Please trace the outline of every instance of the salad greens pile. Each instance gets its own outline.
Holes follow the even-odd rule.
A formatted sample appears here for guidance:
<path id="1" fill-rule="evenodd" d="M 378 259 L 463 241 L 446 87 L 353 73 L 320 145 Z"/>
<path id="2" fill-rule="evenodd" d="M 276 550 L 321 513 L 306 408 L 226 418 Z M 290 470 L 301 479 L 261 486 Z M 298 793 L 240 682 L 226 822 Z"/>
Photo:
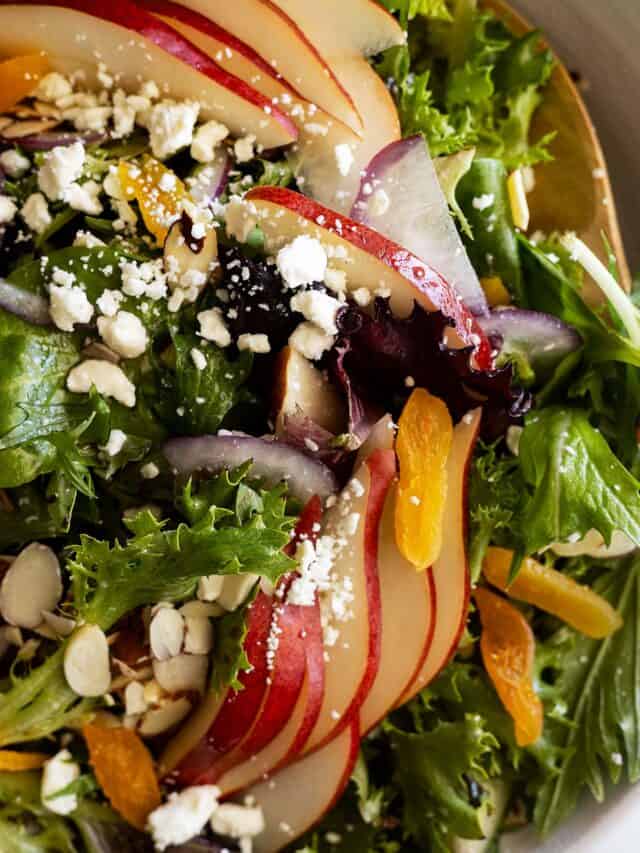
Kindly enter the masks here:
<path id="1" fill-rule="evenodd" d="M 498 834 L 532 823 L 545 836 L 573 811 L 585 790 L 601 801 L 609 783 L 640 780 L 640 558 L 633 551 L 640 543 L 640 347 L 628 318 L 640 323 L 637 293 L 594 307 L 583 295 L 584 271 L 558 234 L 523 235 L 514 225 L 508 189 L 509 174 L 532 169 L 552 159 L 553 134 L 532 138 L 531 126 L 555 63 L 536 32 L 517 38 L 489 11 L 480 10 L 475 0 L 381 0 L 409 31 L 406 45 L 390 48 L 373 62 L 397 103 L 403 135 L 423 134 L 474 268 L 482 280 L 499 280 L 513 308 L 551 315 L 579 336 L 578 345 L 556 357 L 536 359 L 522 342 L 503 350 L 491 376 L 471 370 L 468 354 L 441 346 L 446 318 L 417 310 L 407 319 L 394 318 L 384 297 L 366 312 L 354 303 L 342 307 L 340 345 L 322 363 L 348 394 L 353 435 L 379 403 L 398 413 L 409 394 L 407 378 L 444 398 L 456 419 L 485 398 L 486 427 L 470 472 L 468 550 L 473 584 L 483 584 L 482 566 L 490 545 L 512 550 L 511 579 L 529 554 L 593 589 L 620 613 L 624 627 L 604 640 L 591 639 L 529 604 L 520 607 L 536 637 L 534 688 L 544 704 L 544 733 L 532 746 L 517 745 L 512 722 L 480 660 L 480 622 L 473 606 L 458 654 L 433 683 L 366 736 L 348 791 L 322 823 L 289 848 L 300 853 L 465 853 L 465 839 L 486 839 L 485 852 L 496 850 Z M 132 406 L 93 387 L 81 395 L 67 389 L 68 372 L 82 359 L 94 357 L 103 343 L 86 325 L 66 332 L 0 308 L 0 551 L 12 555 L 34 540 L 48 542 L 60 557 L 69 588 L 61 609 L 76 621 L 116 632 L 154 605 L 194 599 L 200 577 L 251 574 L 256 584 L 242 606 L 214 618 L 209 687 L 214 692 L 240 687 L 249 663 L 244 650 L 248 606 L 260 582 L 270 588 L 297 563 L 284 551 L 302 508 L 283 484 L 270 488 L 252 476 L 251 464 L 207 478 L 174 476 L 161 450 L 166 438 L 239 430 L 255 435 L 271 432 L 267 386 L 272 381 L 257 351 L 208 344 L 203 365 L 201 313 L 234 304 L 228 316 L 233 339 L 268 332 L 275 351 L 297 325 L 258 226 L 242 246 L 225 231 L 223 216 L 214 204 L 224 296 L 210 286 L 176 312 L 149 293 L 162 268 L 161 252 L 146 233 L 120 226 L 117 203 L 100 216 L 85 215 L 59 200 L 51 202 L 52 223 L 25 241 L 10 224 L 0 234 L 0 276 L 24 298 L 46 300 L 53 280 L 73 280 L 93 306 L 119 292 L 118 308 L 139 320 L 151 344 L 142 355 L 117 361 L 136 395 Z M 89 770 L 72 785 L 80 805 L 64 818 L 42 804 L 38 773 L 0 773 L 0 848 L 7 853 L 106 853 L 153 850 L 149 837 L 129 827 L 105 803 Z M 65 679 L 64 654 L 70 639 L 48 636 L 0 661 L 0 747 L 49 749 L 52 735 L 66 729 L 74 756 L 86 766 L 86 751 L 73 731 L 104 699 L 80 698 Z M 140 128 L 124 139 L 87 142 L 82 180 L 103 180 L 123 160 L 140 164 L 150 145 Z M 297 187 L 289 164 L 266 154 L 234 165 L 220 203 L 258 184 Z M 354 458 L 348 437 L 321 432 L 323 457 L 341 479 Z M 45 155 L 27 151 L 32 169 L 5 181 L 4 191 L 19 207 L 38 189 L 34 172 Z M 620 537 L 628 546 L 620 557 L 554 550 L 553 545 L 578 545 L 595 530 L 605 547 Z M 180 151 L 168 163 L 182 182 L 194 179 L 194 164 Z M 137 271 L 144 283 L 142 299 L 122 289 L 126 269 Z M 219 851 L 218 841 L 195 839 L 175 851 Z M 250 281 L 245 293 L 231 284 L 241 259 Z M 94 237 L 89 243 L 77 236 L 87 228 Z M 615 261 L 603 236 L 614 278 Z"/>

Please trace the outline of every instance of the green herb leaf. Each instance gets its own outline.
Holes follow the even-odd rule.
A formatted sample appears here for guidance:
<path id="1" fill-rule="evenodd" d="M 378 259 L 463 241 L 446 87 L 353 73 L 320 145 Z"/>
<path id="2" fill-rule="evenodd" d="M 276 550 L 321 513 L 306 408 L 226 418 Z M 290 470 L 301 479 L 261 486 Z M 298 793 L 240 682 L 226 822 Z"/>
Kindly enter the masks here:
<path id="1" fill-rule="evenodd" d="M 620 530 L 640 546 L 640 485 L 612 452 L 603 436 L 590 424 L 587 412 L 563 407 L 551 407 L 528 416 L 520 442 L 520 461 L 524 478 L 533 491 L 526 505 L 522 523 L 527 553 L 534 553 L 554 542 L 564 542 L 584 536 L 591 528 L 599 531 L 608 544 L 615 530 Z"/>
<path id="2" fill-rule="evenodd" d="M 244 688 L 238 677 L 242 672 L 249 669 L 250 664 L 244 649 L 244 644 L 248 629 L 246 618 L 248 607 L 256 596 L 252 595 L 244 606 L 217 619 L 214 623 L 215 638 L 211 672 L 210 690 L 219 695 L 227 687 L 237 691 Z"/>
<path id="3" fill-rule="evenodd" d="M 638 668 L 640 664 L 640 636 L 637 629 L 640 621 L 640 559 L 634 558 L 599 576 L 593 585 L 595 591 L 604 596 L 623 616 L 624 627 L 604 641 L 596 641 L 565 628 L 538 648 L 539 691 L 545 694 L 547 706 L 554 712 L 545 719 L 545 735 L 555 744 L 559 757 L 555 774 L 548 776 L 537 795 L 534 818 L 539 831 L 546 835 L 574 810 L 582 790 L 587 786 L 598 801 L 604 799 L 606 778 L 617 784 L 624 776 L 631 782 L 640 780 L 640 696 L 638 692 Z"/>

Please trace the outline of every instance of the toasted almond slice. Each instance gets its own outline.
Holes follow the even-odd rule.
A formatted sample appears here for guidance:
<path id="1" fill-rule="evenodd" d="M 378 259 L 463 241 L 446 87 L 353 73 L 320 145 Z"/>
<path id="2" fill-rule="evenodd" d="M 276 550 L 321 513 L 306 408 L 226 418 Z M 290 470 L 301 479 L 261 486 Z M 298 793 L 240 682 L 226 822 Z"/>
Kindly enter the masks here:
<path id="1" fill-rule="evenodd" d="M 181 650 L 184 637 L 185 624 L 182 614 L 172 607 L 162 607 L 154 613 L 149 627 L 150 645 L 153 656 L 157 660 L 166 660 L 179 654 Z"/>
<path id="2" fill-rule="evenodd" d="M 104 632 L 96 625 L 85 625 L 74 631 L 65 650 L 64 659 L 64 672 L 68 684 L 79 696 L 88 697 L 96 697 L 104 695 L 109 690 L 111 679 L 108 642 Z"/>
<path id="3" fill-rule="evenodd" d="M 201 279 L 201 289 L 217 265 L 218 249 L 216 230 L 210 225 L 195 224 L 185 212 L 181 219 L 174 223 L 169 230 L 164 245 L 164 264 L 168 274 L 170 286 L 188 287 L 189 278 L 188 273 Z"/>
<path id="4" fill-rule="evenodd" d="M 14 123 L 14 119 L 12 117 L 5 115 L 0 116 L 0 132 L 5 128 Z"/>
<path id="5" fill-rule="evenodd" d="M 200 693 L 204 692 L 209 663 L 208 656 L 204 654 L 181 654 L 166 660 L 157 660 L 153 662 L 153 671 L 155 679 L 164 690 L 171 694 L 175 694 L 180 692 L 194 690 Z"/>
<path id="6" fill-rule="evenodd" d="M 55 119 L 59 121 L 62 119 L 62 113 L 57 107 L 52 104 L 48 104 L 41 101 L 34 101 L 33 108 L 35 114 L 42 117 Z"/>
<path id="7" fill-rule="evenodd" d="M 144 714 L 148 709 L 148 704 L 145 698 L 144 691 L 144 687 L 140 682 L 132 681 L 127 686 L 124 692 L 125 709 L 128 716 L 133 715 Z"/>
<path id="8" fill-rule="evenodd" d="M 191 655 L 206 655 L 210 653 L 213 647 L 213 626 L 209 618 L 203 618 L 199 616 L 187 616 L 185 619 L 185 629 L 184 648 L 185 652 Z"/>
<path id="9" fill-rule="evenodd" d="M 37 543 L 33 543 L 22 550 L 3 577 L 0 587 L 0 611 L 7 622 L 13 625 L 30 629 L 37 627 L 42 621 L 42 612 L 54 610 L 60 600 L 63 591 L 59 563 L 55 553 L 47 546 Z"/>
<path id="10" fill-rule="evenodd" d="M 180 607 L 180 612 L 185 619 L 192 617 L 207 619 L 213 618 L 217 618 L 225 613 L 224 609 L 216 603 L 197 600 L 193 600 L 186 603 Z"/>
<path id="11" fill-rule="evenodd" d="M 45 610 L 42 613 L 43 621 L 53 632 L 55 637 L 65 637 L 70 636 L 76 626 L 76 620 Z"/>
<path id="12" fill-rule="evenodd" d="M 2 128 L 2 136 L 7 139 L 17 139 L 45 132 L 52 129 L 61 123 L 55 119 L 32 119 L 30 120 L 20 121 L 14 122 Z"/>
<path id="13" fill-rule="evenodd" d="M 171 729 L 184 719 L 191 710 L 191 704 L 184 696 L 157 709 L 153 709 L 146 712 L 142 718 L 139 725 L 139 733 L 144 737 L 153 737 L 164 733 Z"/>

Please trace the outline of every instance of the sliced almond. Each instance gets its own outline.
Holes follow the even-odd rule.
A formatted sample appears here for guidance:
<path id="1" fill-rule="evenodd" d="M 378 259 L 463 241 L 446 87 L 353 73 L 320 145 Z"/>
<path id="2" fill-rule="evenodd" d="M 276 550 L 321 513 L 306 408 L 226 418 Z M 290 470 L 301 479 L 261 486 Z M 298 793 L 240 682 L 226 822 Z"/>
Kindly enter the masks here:
<path id="1" fill-rule="evenodd" d="M 159 708 L 147 711 L 142 718 L 139 724 L 139 732 L 144 737 L 153 737 L 164 733 L 170 730 L 185 718 L 191 709 L 191 703 L 184 696 Z"/>
<path id="2" fill-rule="evenodd" d="M 226 611 L 234 611 L 245 601 L 253 587 L 259 579 L 259 576 L 251 574 L 226 575 L 222 594 L 218 597 L 218 602 Z"/>
<path id="3" fill-rule="evenodd" d="M 96 697 L 104 695 L 109 690 L 111 679 L 108 642 L 104 632 L 96 625 L 84 625 L 75 631 L 71 637 L 65 650 L 64 659 L 64 672 L 68 684 L 80 697 Z"/>
<path id="4" fill-rule="evenodd" d="M 56 106 L 39 101 L 35 101 L 33 105 L 34 113 L 44 118 L 51 118 L 60 121 L 62 118 L 62 113 Z"/>
<path id="5" fill-rule="evenodd" d="M 42 611 L 43 623 L 50 628 L 56 637 L 65 637 L 70 636 L 76 626 L 76 620 L 63 616 L 45 610 Z"/>
<path id="6" fill-rule="evenodd" d="M 225 575 L 211 575 L 201 577 L 198 582 L 197 595 L 199 599 L 205 602 L 215 602 L 221 594 L 223 589 L 225 579 Z"/>
<path id="7" fill-rule="evenodd" d="M 144 691 L 145 701 L 150 705 L 159 706 L 166 698 L 166 694 L 155 679 L 153 679 L 144 684 Z"/>
<path id="8" fill-rule="evenodd" d="M 63 592 L 59 562 L 54 552 L 47 546 L 37 543 L 33 543 L 22 550 L 3 577 L 0 587 L 0 611 L 5 620 L 13 625 L 31 629 L 37 627 L 42 621 L 42 611 L 53 611 L 58 604 Z"/>
<path id="9" fill-rule="evenodd" d="M 154 661 L 153 666 L 154 677 L 160 686 L 167 692 L 171 694 L 194 690 L 200 693 L 204 692 L 209 663 L 208 656 L 203 654 L 182 654 L 166 660 Z"/>
<path id="10" fill-rule="evenodd" d="M 97 341 L 93 341 L 82 350 L 82 355 L 86 358 L 91 358 L 110 362 L 114 364 L 118 364 L 120 360 L 120 356 L 103 343 Z"/>
<path id="11" fill-rule="evenodd" d="M 5 115 L 0 116 L 0 131 L 12 124 L 14 121 L 12 117 Z"/>
<path id="12" fill-rule="evenodd" d="M 199 616 L 187 616 L 185 619 L 185 626 L 184 649 L 186 653 L 193 655 L 206 655 L 210 653 L 213 647 L 213 626 L 209 618 L 203 618 Z"/>
<path id="13" fill-rule="evenodd" d="M 24 640 L 20 628 L 13 626 L 3 626 L 0 630 L 0 638 L 10 646 L 14 646 L 20 648 L 24 645 Z"/>
<path id="14" fill-rule="evenodd" d="M 30 638 L 20 648 L 16 656 L 16 659 L 23 662 L 29 662 L 34 658 L 42 642 L 40 639 Z"/>
<path id="15" fill-rule="evenodd" d="M 54 128 L 61 123 L 57 120 L 53 119 L 29 119 L 27 120 L 14 122 L 2 129 L 2 136 L 7 139 L 17 139 L 45 132 Z"/>
<path id="16" fill-rule="evenodd" d="M 189 286 L 184 278 L 187 273 L 198 273 L 204 277 L 202 287 L 217 266 L 218 248 L 216 231 L 210 224 L 194 226 L 192 219 L 184 212 L 182 218 L 173 224 L 169 230 L 164 245 L 164 263 L 170 286 Z M 200 229 L 195 233 L 200 234 L 200 230 L 204 230 L 204 236 L 192 236 L 195 229 Z"/>
<path id="17" fill-rule="evenodd" d="M 153 656 L 156 660 L 166 660 L 179 654 L 182 647 L 185 627 L 182 614 L 171 607 L 163 607 L 156 611 L 152 617 L 149 629 L 150 645 Z"/>
<path id="18" fill-rule="evenodd" d="M 211 603 L 198 600 L 193 600 L 186 603 L 180 607 L 180 612 L 186 620 L 189 617 L 193 617 L 206 619 L 217 618 L 225 613 L 224 609 L 216 603 Z"/>
<path id="19" fill-rule="evenodd" d="M 148 709 L 148 704 L 145 698 L 144 691 L 144 686 L 139 682 L 132 681 L 127 686 L 124 692 L 125 709 L 127 715 L 135 715 L 145 713 Z"/>

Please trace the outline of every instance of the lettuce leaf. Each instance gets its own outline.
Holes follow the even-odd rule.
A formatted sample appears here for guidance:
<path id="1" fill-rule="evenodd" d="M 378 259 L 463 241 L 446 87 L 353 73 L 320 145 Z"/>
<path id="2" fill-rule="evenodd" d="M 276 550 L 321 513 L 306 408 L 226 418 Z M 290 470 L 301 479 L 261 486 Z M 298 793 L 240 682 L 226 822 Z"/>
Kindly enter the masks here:
<path id="1" fill-rule="evenodd" d="M 623 628 L 603 641 L 592 640 L 565 627 L 537 647 L 538 691 L 543 695 L 547 707 L 554 710 L 545 719 L 545 736 L 554 744 L 558 756 L 555 773 L 548 776 L 537 792 L 534 814 L 535 825 L 543 835 L 547 835 L 574 810 L 581 792 L 587 787 L 598 801 L 604 800 L 607 779 L 616 784 L 625 777 L 632 783 L 640 780 L 640 697 L 637 680 L 640 663 L 640 559 L 635 557 L 621 563 L 613 563 L 594 580 L 593 589 L 607 599 L 624 617 Z"/>
<path id="2" fill-rule="evenodd" d="M 527 553 L 536 553 L 553 542 L 564 542 L 583 537 L 590 529 L 597 529 L 609 544 L 614 530 L 620 530 L 640 546 L 640 484 L 616 457 L 601 434 L 590 423 L 587 411 L 554 406 L 533 413 L 527 417 L 520 441 L 519 456 L 523 477 L 532 491 L 523 512 L 522 527 Z"/>
<path id="3" fill-rule="evenodd" d="M 490 13 L 477 11 L 474 4 L 462 2 L 455 5 L 452 16 L 446 3 L 407 1 L 384 4 L 396 10 L 403 25 L 408 27 L 408 45 L 388 49 L 376 67 L 378 72 L 389 85 L 398 106 L 403 135 L 424 134 L 433 155 L 451 154 L 468 147 L 477 147 L 480 156 L 500 159 L 509 170 L 549 159 L 548 146 L 552 137 L 548 136 L 531 145 L 529 138 L 531 119 L 541 100 L 541 91 L 549 79 L 553 66 L 552 53 L 540 47 L 540 34 L 535 32 L 518 39 Z"/>

